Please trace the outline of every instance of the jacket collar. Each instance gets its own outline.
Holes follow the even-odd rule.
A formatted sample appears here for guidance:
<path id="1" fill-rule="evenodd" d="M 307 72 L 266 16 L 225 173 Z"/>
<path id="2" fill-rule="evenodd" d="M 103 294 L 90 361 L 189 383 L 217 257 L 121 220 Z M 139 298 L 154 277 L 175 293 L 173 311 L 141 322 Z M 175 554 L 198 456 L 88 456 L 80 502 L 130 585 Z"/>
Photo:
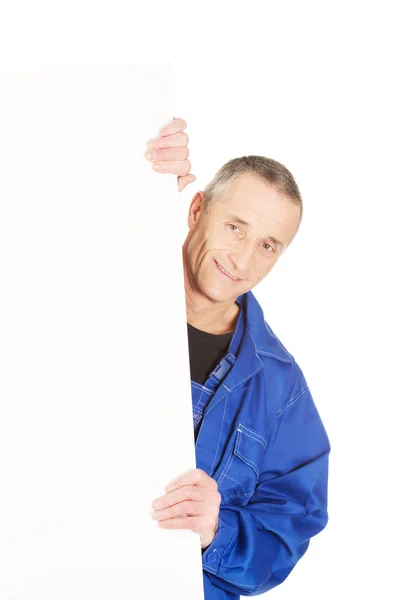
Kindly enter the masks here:
<path id="1" fill-rule="evenodd" d="M 253 341 L 256 354 L 266 355 L 286 363 L 293 364 L 294 360 L 293 356 L 289 353 L 279 340 L 265 320 L 262 308 L 251 291 L 249 291 L 237 298 L 237 302 L 241 307 L 244 312 L 244 320 L 245 326 Z"/>
<path id="2" fill-rule="evenodd" d="M 236 302 L 240 307 L 240 312 L 227 354 L 216 367 L 206 385 L 212 383 L 217 388 L 213 397 L 206 410 L 205 414 L 211 411 L 230 392 L 236 387 L 252 377 L 263 368 L 264 364 L 260 356 L 267 356 L 282 362 L 292 364 L 294 359 L 280 342 L 264 319 L 263 310 L 250 290 L 237 298 Z"/>

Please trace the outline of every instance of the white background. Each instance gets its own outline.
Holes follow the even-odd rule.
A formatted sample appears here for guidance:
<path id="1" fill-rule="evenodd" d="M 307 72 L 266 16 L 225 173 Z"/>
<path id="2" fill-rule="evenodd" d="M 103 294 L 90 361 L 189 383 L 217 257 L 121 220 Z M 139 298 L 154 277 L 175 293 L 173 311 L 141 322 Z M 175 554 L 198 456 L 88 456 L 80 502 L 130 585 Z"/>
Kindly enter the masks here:
<path id="1" fill-rule="evenodd" d="M 177 223 L 177 192 L 174 180 L 160 177 L 143 163 L 147 136 L 155 115 L 160 122 L 170 117 L 169 66 L 38 69 L 11 75 L 0 73 L 0 387 L 0 600 L 17 600 L 100 600 L 162 597 L 199 600 L 203 597 L 200 539 L 193 531 L 162 531 L 151 517 L 153 499 L 163 495 L 166 485 L 187 470 L 195 468 L 195 460 L 182 259 Z M 177 557 L 183 554 L 187 562 L 183 573 L 178 572 Z M 172 295 L 163 293 L 169 287 L 177 291 Z"/>
<path id="2" fill-rule="evenodd" d="M 225 160 L 245 154 L 262 154 L 281 161 L 293 172 L 304 198 L 304 220 L 295 241 L 265 281 L 254 290 L 270 325 L 301 365 L 330 436 L 332 446 L 329 503 L 330 521 L 326 530 L 313 540 L 309 550 L 285 583 L 268 594 L 274 598 L 335 598 L 339 595 L 380 595 L 390 598 L 398 597 L 397 564 L 398 513 L 397 502 L 398 358 L 398 272 L 399 254 L 397 241 L 399 205 L 398 35 L 395 14 L 397 2 L 253 2 L 177 2 L 142 4 L 132 9 L 132 2 L 89 3 L 67 2 L 64 9 L 38 2 L 22 11 L 17 2 L 5 3 L 6 11 L 0 20 L 1 60 L 5 65 L 34 63 L 79 64 L 128 63 L 139 56 L 151 60 L 169 57 L 175 72 L 175 115 L 187 119 L 192 165 L 198 180 L 180 195 L 183 237 L 186 232 L 186 213 L 195 190 L 202 189 Z M 148 137 L 157 133 L 158 122 Z"/>

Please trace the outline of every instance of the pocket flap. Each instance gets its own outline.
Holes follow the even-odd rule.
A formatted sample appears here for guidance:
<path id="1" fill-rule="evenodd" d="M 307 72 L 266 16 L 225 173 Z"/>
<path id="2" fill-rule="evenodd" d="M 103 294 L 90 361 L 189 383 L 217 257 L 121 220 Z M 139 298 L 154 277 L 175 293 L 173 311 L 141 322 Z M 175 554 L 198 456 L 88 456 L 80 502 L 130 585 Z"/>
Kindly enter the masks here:
<path id="1" fill-rule="evenodd" d="M 256 474 L 258 479 L 267 447 L 266 442 L 263 437 L 249 428 L 239 423 L 234 450 L 234 454 L 252 468 Z"/>

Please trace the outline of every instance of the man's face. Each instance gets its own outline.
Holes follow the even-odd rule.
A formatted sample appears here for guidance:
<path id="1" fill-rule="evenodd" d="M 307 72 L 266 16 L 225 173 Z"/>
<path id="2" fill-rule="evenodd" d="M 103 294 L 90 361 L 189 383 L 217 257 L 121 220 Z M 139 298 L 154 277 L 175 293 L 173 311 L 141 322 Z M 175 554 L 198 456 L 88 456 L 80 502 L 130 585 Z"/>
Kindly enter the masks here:
<path id="1" fill-rule="evenodd" d="M 188 224 L 190 229 L 185 262 L 190 284 L 194 291 L 203 295 L 215 302 L 229 302 L 253 288 L 267 275 L 290 242 L 296 231 L 300 216 L 300 207 L 278 192 L 269 184 L 253 174 L 245 173 L 236 178 L 225 192 L 216 199 L 208 215 L 203 211 L 204 195 L 201 191 L 193 198 L 189 211 Z M 222 273 L 220 267 L 230 274 Z"/>

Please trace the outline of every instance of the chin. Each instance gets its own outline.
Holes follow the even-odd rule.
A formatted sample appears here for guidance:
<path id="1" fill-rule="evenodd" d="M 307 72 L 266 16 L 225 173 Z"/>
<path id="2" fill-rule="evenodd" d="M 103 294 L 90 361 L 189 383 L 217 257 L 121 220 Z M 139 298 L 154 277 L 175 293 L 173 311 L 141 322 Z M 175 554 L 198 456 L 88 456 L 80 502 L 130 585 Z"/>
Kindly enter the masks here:
<path id="1" fill-rule="evenodd" d="M 226 302 L 230 300 L 236 299 L 242 292 L 238 290 L 234 292 L 232 290 L 222 289 L 221 287 L 214 285 L 202 285 L 201 288 L 203 295 L 215 302 Z"/>

